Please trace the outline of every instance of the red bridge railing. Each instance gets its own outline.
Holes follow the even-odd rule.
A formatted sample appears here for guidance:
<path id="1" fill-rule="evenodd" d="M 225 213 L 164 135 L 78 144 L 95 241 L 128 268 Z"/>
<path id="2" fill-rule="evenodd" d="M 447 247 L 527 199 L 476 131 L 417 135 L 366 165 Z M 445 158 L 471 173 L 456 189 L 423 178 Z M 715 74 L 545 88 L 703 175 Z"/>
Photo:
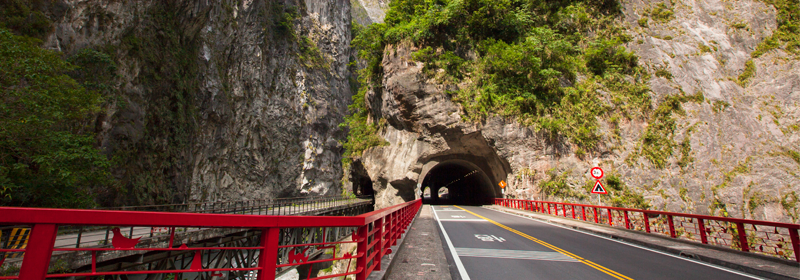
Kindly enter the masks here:
<path id="1" fill-rule="evenodd" d="M 83 278 L 111 275 L 125 275 L 148 274 L 174 275 L 175 279 L 179 279 L 179 274 L 191 273 L 196 275 L 205 274 L 198 279 L 208 279 L 222 272 L 248 271 L 248 279 L 274 279 L 278 270 L 288 267 L 323 262 L 343 261 L 349 263 L 355 260 L 355 265 L 338 274 L 309 279 L 324 279 L 354 275 L 359 280 L 366 279 L 371 272 L 381 269 L 381 257 L 391 253 L 391 248 L 406 230 L 422 204 L 420 199 L 357 216 L 271 216 L 249 215 L 118 211 L 0 207 L 0 227 L 26 225 L 32 229 L 25 249 L 0 249 L 0 268 L 5 260 L 2 255 L 23 253 L 21 265 L 16 275 L 0 275 L 0 279 L 36 279 L 74 277 Z M 127 238 L 116 228 L 112 249 L 104 246 L 73 248 L 57 248 L 55 243 L 58 229 L 65 226 L 99 226 L 169 228 L 165 235 L 152 237 L 150 241 Z M 162 269 L 141 265 L 120 271 L 98 269 L 99 259 L 104 256 L 132 254 L 151 252 L 165 252 L 171 256 L 178 255 L 187 256 L 192 260 L 180 265 L 175 262 L 169 267 Z M 255 231 L 257 242 L 251 246 L 188 247 L 188 239 L 176 237 L 176 231 L 184 234 L 192 229 L 215 230 L 219 232 L 247 229 Z M 323 235 L 321 241 L 302 239 L 296 244 L 279 244 L 281 230 L 291 228 L 323 228 L 352 228 L 356 230 L 347 233 L 352 236 L 344 240 L 331 240 Z M 75 253 L 90 260 L 91 270 L 54 272 L 51 261 L 57 253 Z M 238 267 L 216 268 L 201 261 L 208 258 L 211 250 L 222 256 L 224 251 L 232 251 L 249 250 L 255 253 L 244 255 L 236 261 Z M 310 248 L 334 251 L 332 258 L 310 261 L 306 251 Z M 346 244 L 357 246 L 355 254 L 348 252 L 337 256 L 336 249 Z M 278 251 L 290 249 L 289 258 L 280 258 Z"/>
<path id="2" fill-rule="evenodd" d="M 675 238 L 735 249 L 747 252 L 752 252 L 800 262 L 800 240 L 798 236 L 799 224 L 793 224 L 712 216 L 660 211 L 554 202 L 511 199 L 495 199 L 495 205 L 559 216 L 616 227 L 656 234 L 660 234 Z"/>

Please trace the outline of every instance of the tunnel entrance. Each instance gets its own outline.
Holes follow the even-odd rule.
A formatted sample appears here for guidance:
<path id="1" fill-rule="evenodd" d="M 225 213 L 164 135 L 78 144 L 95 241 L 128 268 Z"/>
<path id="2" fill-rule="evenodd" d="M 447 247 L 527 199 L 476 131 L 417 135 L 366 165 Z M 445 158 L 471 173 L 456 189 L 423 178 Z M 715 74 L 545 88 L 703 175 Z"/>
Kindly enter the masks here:
<path id="1" fill-rule="evenodd" d="M 494 185 L 488 175 L 480 168 L 476 165 L 468 161 L 455 159 L 444 161 L 437 164 L 428 171 L 421 183 L 421 188 L 423 191 L 427 188 L 431 189 L 428 196 L 423 196 L 423 203 L 433 204 L 483 205 L 493 203 L 493 199 L 498 196 L 495 190 Z M 439 196 L 440 191 L 446 188 L 447 192 L 446 194 Z"/>
<path id="2" fill-rule="evenodd" d="M 352 168 L 350 180 L 352 183 L 352 187 L 351 192 L 358 196 L 374 196 L 374 189 L 372 181 L 368 175 L 366 170 L 361 162 L 358 161 L 353 163 Z"/>

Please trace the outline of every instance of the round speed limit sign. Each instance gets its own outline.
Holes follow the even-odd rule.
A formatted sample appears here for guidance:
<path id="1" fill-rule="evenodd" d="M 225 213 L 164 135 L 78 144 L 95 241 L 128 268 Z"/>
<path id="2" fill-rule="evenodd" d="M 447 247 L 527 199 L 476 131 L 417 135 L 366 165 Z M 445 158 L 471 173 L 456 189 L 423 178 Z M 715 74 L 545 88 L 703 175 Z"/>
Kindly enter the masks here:
<path id="1" fill-rule="evenodd" d="M 602 178 L 604 174 L 603 170 L 599 167 L 593 167 L 590 172 L 592 177 L 593 177 L 598 180 Z"/>

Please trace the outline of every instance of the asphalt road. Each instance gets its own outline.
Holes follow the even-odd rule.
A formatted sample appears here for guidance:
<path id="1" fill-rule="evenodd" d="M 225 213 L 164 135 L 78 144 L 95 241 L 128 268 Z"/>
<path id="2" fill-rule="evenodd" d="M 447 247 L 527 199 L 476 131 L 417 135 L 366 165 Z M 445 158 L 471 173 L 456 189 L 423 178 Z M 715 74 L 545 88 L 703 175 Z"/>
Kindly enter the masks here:
<path id="1" fill-rule="evenodd" d="M 448 259 L 454 264 L 453 279 L 519 279 L 713 279 L 761 279 L 756 277 L 654 251 L 533 220 L 474 206 L 434 206 L 435 216 L 438 221 Z"/>

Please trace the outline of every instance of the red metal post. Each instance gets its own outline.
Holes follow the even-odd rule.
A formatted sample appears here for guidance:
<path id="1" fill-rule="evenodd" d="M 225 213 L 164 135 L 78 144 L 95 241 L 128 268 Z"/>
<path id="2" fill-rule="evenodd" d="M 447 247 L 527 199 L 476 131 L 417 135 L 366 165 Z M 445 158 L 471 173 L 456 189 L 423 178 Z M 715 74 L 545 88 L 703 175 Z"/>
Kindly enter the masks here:
<path id="1" fill-rule="evenodd" d="M 552 215 L 551 206 L 551 204 L 549 203 L 547 203 L 547 208 L 548 214 Z"/>
<path id="2" fill-rule="evenodd" d="M 630 224 L 629 220 L 628 211 L 622 211 L 624 212 L 624 216 L 625 224 L 626 229 L 630 229 Z"/>
<path id="3" fill-rule="evenodd" d="M 645 231 L 648 233 L 650 233 L 650 229 L 649 218 L 648 214 L 644 212 L 642 212 L 643 216 L 644 223 L 645 227 Z"/>
<path id="4" fill-rule="evenodd" d="M 367 272 L 368 254 L 367 256 L 368 234 L 368 225 L 365 225 L 358 228 L 357 233 L 358 237 L 357 246 L 357 253 L 360 257 L 357 258 L 356 267 L 360 272 L 356 274 L 356 280 L 366 280 L 368 275 Z"/>
<path id="5" fill-rule="evenodd" d="M 576 216 L 575 213 L 575 205 L 571 205 L 572 213 L 572 217 L 574 220 Z"/>
<path id="6" fill-rule="evenodd" d="M 279 237 L 280 232 L 278 228 L 264 228 L 261 233 L 260 242 L 261 247 L 259 257 L 259 264 L 260 270 L 257 277 L 258 280 L 262 280 L 275 279 L 276 273 L 277 258 Z"/>
<path id="7" fill-rule="evenodd" d="M 26 248 L 21 268 L 19 274 L 19 279 L 45 279 L 48 270 L 51 257 L 57 233 L 57 226 L 54 224 L 35 224 L 30 234 L 29 241 Z"/>
<path id="8" fill-rule="evenodd" d="M 585 206 L 581 206 L 582 212 L 582 220 L 585 221 L 586 221 L 586 215 Z"/>
<path id="9" fill-rule="evenodd" d="M 597 216 L 598 212 L 597 214 L 597 208 L 595 207 L 593 207 L 594 217 L 594 221 L 595 223 L 599 223 L 598 214 Z"/>
<path id="10" fill-rule="evenodd" d="M 562 211 L 563 217 L 567 217 L 566 208 L 566 204 L 562 204 L 561 207 L 562 205 Z"/>
<path id="11" fill-rule="evenodd" d="M 697 219 L 698 223 L 698 230 L 700 235 L 701 241 L 704 244 L 708 244 L 707 239 L 707 235 L 704 223 L 704 219 L 699 218 Z"/>
<path id="12" fill-rule="evenodd" d="M 377 251 L 374 262 L 376 262 L 375 270 L 380 271 L 381 269 L 381 260 L 383 256 L 384 250 L 384 244 L 385 244 L 383 236 L 383 224 L 384 218 L 377 219 L 374 224 L 377 230 L 374 234 L 374 238 L 378 239 L 374 247 Z"/>
<path id="13" fill-rule="evenodd" d="M 670 231 L 670 236 L 673 238 L 677 238 L 676 233 L 674 228 L 673 217 L 672 215 L 667 215 L 669 231 Z"/>
<path id="14" fill-rule="evenodd" d="M 613 218 L 611 209 L 607 209 L 608 215 L 608 219 L 610 227 L 611 226 L 613 226 Z"/>
<path id="15" fill-rule="evenodd" d="M 745 230 L 744 224 L 740 222 L 737 222 L 736 225 L 737 225 L 738 237 L 740 242 L 740 246 L 741 250 L 745 252 L 749 252 L 749 246 L 746 235 Z"/>
<path id="16" fill-rule="evenodd" d="M 792 242 L 792 245 L 795 256 L 796 261 L 800 263 L 800 237 L 798 234 L 798 229 L 787 229 L 789 230 L 790 238 Z"/>
<path id="17" fill-rule="evenodd" d="M 392 246 L 398 245 L 397 244 L 397 240 L 399 239 L 397 227 L 398 227 L 397 222 L 397 213 L 395 212 L 390 215 L 391 219 L 391 225 L 390 223 L 392 238 Z"/>

